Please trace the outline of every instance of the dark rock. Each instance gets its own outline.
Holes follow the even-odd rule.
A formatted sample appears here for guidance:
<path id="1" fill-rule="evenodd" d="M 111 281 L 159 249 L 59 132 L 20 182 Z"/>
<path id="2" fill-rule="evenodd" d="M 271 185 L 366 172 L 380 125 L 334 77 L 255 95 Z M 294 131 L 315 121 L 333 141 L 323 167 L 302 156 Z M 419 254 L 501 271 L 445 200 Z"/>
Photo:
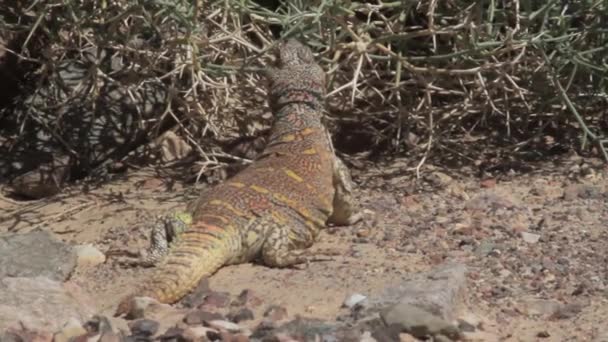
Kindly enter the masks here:
<path id="1" fill-rule="evenodd" d="M 227 306 L 230 302 L 230 294 L 226 292 L 218 292 L 212 291 L 206 295 L 202 303 L 199 307 L 212 308 L 223 308 Z"/>
<path id="2" fill-rule="evenodd" d="M 187 340 L 184 336 L 185 330 L 178 327 L 172 327 L 166 330 L 162 335 L 158 336 L 158 340 L 165 342 L 187 342 Z"/>
<path id="3" fill-rule="evenodd" d="M 288 314 L 286 308 L 279 306 L 275 305 L 271 305 L 264 313 L 264 317 L 266 317 L 273 321 L 279 321 L 287 318 Z"/>
<path id="4" fill-rule="evenodd" d="M 248 308 L 241 308 L 241 309 L 235 312 L 228 315 L 228 319 L 232 321 L 237 323 L 248 320 L 252 320 L 255 318 L 253 312 Z"/>
<path id="5" fill-rule="evenodd" d="M 236 306 L 243 306 L 256 307 L 262 304 L 263 300 L 258 297 L 253 291 L 249 289 L 245 289 L 238 295 L 237 299 L 232 302 L 231 305 Z"/>
<path id="6" fill-rule="evenodd" d="M 84 328 L 91 334 L 104 333 L 113 331 L 111 323 L 107 317 L 103 316 L 95 315 L 89 320 L 84 324 Z"/>
<path id="7" fill-rule="evenodd" d="M 464 320 L 460 319 L 458 319 L 458 327 L 460 331 L 465 332 L 474 332 L 476 329 L 476 327 L 472 324 Z"/>
<path id="8" fill-rule="evenodd" d="M 133 321 L 128 324 L 132 334 L 147 337 L 153 336 L 157 332 L 159 327 L 159 323 L 153 320 L 147 319 L 139 319 L 134 321 Z"/>
<path id="9" fill-rule="evenodd" d="M 568 319 L 572 318 L 576 316 L 582 311 L 583 307 L 581 304 L 571 303 L 572 304 L 567 304 L 559 307 L 557 311 L 549 318 L 553 319 Z"/>
<path id="10" fill-rule="evenodd" d="M 208 277 L 206 277 L 200 280 L 196 288 L 183 298 L 180 302 L 184 307 L 191 308 L 200 307 L 198 306 L 202 305 L 206 297 L 211 291 L 209 287 Z"/>
<path id="11" fill-rule="evenodd" d="M 188 313 L 184 318 L 184 323 L 191 325 L 197 325 L 214 320 L 222 320 L 225 318 L 221 314 L 202 310 L 196 310 Z"/>
<path id="12" fill-rule="evenodd" d="M 76 266 L 76 256 L 72 246 L 61 241 L 48 232 L 40 230 L 36 230 L 25 234 L 13 234 L 0 237 L 0 279 L 6 277 L 34 277 L 41 276 L 58 281 L 65 281 Z"/>

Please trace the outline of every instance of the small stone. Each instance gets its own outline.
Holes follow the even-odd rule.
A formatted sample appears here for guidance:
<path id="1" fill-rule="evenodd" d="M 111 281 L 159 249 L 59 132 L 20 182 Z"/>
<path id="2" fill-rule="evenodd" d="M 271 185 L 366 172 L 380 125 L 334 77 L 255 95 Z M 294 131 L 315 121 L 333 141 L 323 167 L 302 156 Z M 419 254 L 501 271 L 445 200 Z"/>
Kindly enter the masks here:
<path id="1" fill-rule="evenodd" d="M 227 306 L 230 302 L 230 294 L 226 292 L 219 292 L 211 291 L 205 298 L 201 306 L 208 308 L 210 307 L 215 308 L 222 308 Z"/>
<path id="2" fill-rule="evenodd" d="M 371 230 L 367 228 L 362 228 L 357 230 L 356 235 L 359 238 L 366 238 L 370 236 Z"/>
<path id="3" fill-rule="evenodd" d="M 104 316 L 99 316 L 94 316 L 84 324 L 84 328 L 86 329 L 89 334 L 95 334 L 100 333 L 109 332 L 113 331 L 112 325 L 109 319 Z"/>
<path id="4" fill-rule="evenodd" d="M 343 305 L 343 307 L 346 307 L 351 309 L 356 306 L 363 303 L 367 298 L 367 297 L 361 294 L 357 293 L 355 293 L 350 296 L 344 300 Z"/>
<path id="5" fill-rule="evenodd" d="M 551 336 L 546 330 L 542 330 L 544 331 L 539 331 L 536 335 L 537 337 L 542 338 L 547 338 Z"/>
<path id="6" fill-rule="evenodd" d="M 579 314 L 582 310 L 583 306 L 579 304 L 574 303 L 570 303 L 570 304 L 563 305 L 558 308 L 555 313 L 552 314 L 550 318 L 553 319 L 569 319 L 574 317 Z"/>
<path id="7" fill-rule="evenodd" d="M 241 309 L 234 313 L 229 315 L 228 318 L 232 321 L 236 323 L 237 323 L 248 320 L 252 320 L 254 319 L 254 315 L 252 311 L 248 308 L 241 308 Z"/>
<path id="8" fill-rule="evenodd" d="M 211 328 L 200 326 L 195 327 L 190 327 L 184 330 L 181 335 L 184 339 L 190 341 L 207 341 L 209 334 L 214 335 L 218 333 Z"/>
<path id="9" fill-rule="evenodd" d="M 490 241 L 482 241 L 479 245 L 475 250 L 475 252 L 478 256 L 482 256 L 483 257 L 487 256 L 495 249 L 496 245 L 496 244 Z"/>
<path id="10" fill-rule="evenodd" d="M 185 340 L 184 335 L 187 332 L 183 329 L 175 326 L 168 329 L 161 335 L 156 338 L 160 341 L 178 341 L 180 342 Z"/>
<path id="11" fill-rule="evenodd" d="M 249 338 L 245 335 L 243 334 L 238 334 L 233 336 L 233 342 L 249 342 Z"/>
<path id="12" fill-rule="evenodd" d="M 153 336 L 157 332 L 159 327 L 159 323 L 155 321 L 148 319 L 139 319 L 129 323 L 129 327 L 133 335 L 137 335 L 147 337 Z"/>
<path id="13" fill-rule="evenodd" d="M 67 342 L 76 337 L 87 334 L 87 332 L 81 323 L 81 322 L 74 318 L 71 318 L 63 327 L 60 332 L 54 335 L 53 340 L 56 342 Z"/>
<path id="14" fill-rule="evenodd" d="M 208 322 L 207 321 L 208 326 L 217 330 L 222 330 L 232 332 L 239 332 L 241 331 L 241 327 L 237 324 L 224 320 L 213 320 Z"/>
<path id="15" fill-rule="evenodd" d="M 225 318 L 221 314 L 202 310 L 196 310 L 188 313 L 184 318 L 184 323 L 191 325 L 198 325 L 215 320 L 222 320 Z"/>
<path id="16" fill-rule="evenodd" d="M 275 305 L 271 305 L 264 313 L 264 317 L 266 317 L 275 322 L 280 321 L 287 318 L 288 312 L 287 314 L 287 309 L 283 307 Z"/>
<path id="17" fill-rule="evenodd" d="M 232 342 L 233 340 L 233 335 L 230 333 L 226 331 L 222 331 L 218 334 L 220 335 L 220 340 L 223 342 Z"/>
<path id="18" fill-rule="evenodd" d="M 541 316 L 546 317 L 550 316 L 554 314 L 559 310 L 562 305 L 560 302 L 554 300 L 550 300 L 531 298 L 533 299 L 524 299 L 518 307 L 520 311 L 529 316 Z"/>
<path id="19" fill-rule="evenodd" d="M 78 245 L 74 247 L 77 257 L 77 265 L 80 267 L 91 267 L 96 266 L 105 262 L 106 258 L 104 254 L 96 248 L 90 244 L 84 245 Z"/>
<path id="20" fill-rule="evenodd" d="M 459 319 L 458 322 L 458 328 L 463 332 L 473 332 L 476 330 L 475 326 L 466 321 Z"/>
<path id="21" fill-rule="evenodd" d="M 385 325 L 391 327 L 399 327 L 400 332 L 406 332 L 418 338 L 424 338 L 430 336 L 444 335 L 454 339 L 460 338 L 461 334 L 458 328 L 439 317 L 432 314 L 411 304 L 403 303 L 398 303 L 380 312 L 380 315 Z"/>
<path id="22" fill-rule="evenodd" d="M 450 176 L 444 173 L 439 171 L 435 171 L 425 177 L 432 185 L 439 187 L 444 187 L 453 182 L 453 178 Z"/>
<path id="23" fill-rule="evenodd" d="M 256 296 L 256 295 L 253 290 L 247 289 L 245 289 L 240 293 L 235 301 L 233 301 L 231 305 L 236 306 L 245 306 L 256 307 L 262 304 L 263 300 Z"/>
<path id="24" fill-rule="evenodd" d="M 495 178 L 490 178 L 488 179 L 483 180 L 480 182 L 480 186 L 483 188 L 492 188 L 496 186 L 497 182 Z"/>
<path id="25" fill-rule="evenodd" d="M 116 333 L 112 332 L 106 332 L 101 335 L 99 341 L 97 342 L 121 342 L 122 340 L 120 335 Z"/>
<path id="26" fill-rule="evenodd" d="M 532 244 L 534 244 L 538 242 L 541 236 L 538 234 L 531 233 L 527 232 L 521 232 L 522 237 L 525 242 Z"/>

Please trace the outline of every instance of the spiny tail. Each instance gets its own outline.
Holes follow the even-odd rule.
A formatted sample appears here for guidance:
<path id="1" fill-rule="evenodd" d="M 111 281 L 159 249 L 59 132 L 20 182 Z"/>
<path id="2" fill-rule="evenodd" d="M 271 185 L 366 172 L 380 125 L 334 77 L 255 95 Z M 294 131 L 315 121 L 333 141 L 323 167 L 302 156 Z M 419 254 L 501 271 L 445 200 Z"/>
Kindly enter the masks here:
<path id="1" fill-rule="evenodd" d="M 162 303 L 174 303 L 194 289 L 202 278 L 212 274 L 225 264 L 232 256 L 232 249 L 239 245 L 237 233 L 232 229 L 226 229 L 201 222 L 197 222 L 181 234 L 177 243 L 173 246 L 163 262 L 157 266 L 156 270 L 141 289 L 123 299 L 117 309 L 115 315 L 128 314 L 132 308 L 132 299 L 136 296 L 153 298 Z"/>

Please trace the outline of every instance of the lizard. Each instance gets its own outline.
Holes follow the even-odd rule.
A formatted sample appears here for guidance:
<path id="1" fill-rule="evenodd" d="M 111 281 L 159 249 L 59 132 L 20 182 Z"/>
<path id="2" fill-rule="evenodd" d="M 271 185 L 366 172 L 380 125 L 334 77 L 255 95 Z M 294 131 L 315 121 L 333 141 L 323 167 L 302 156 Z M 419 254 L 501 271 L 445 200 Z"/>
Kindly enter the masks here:
<path id="1" fill-rule="evenodd" d="M 165 215 L 158 216 L 151 226 L 150 235 L 150 246 L 142 252 L 138 259 L 127 264 L 134 266 L 152 267 L 158 264 L 168 252 L 170 247 L 179 239 L 181 234 L 186 231 L 192 222 L 192 212 L 194 211 L 196 202 L 192 201 L 185 210 L 178 210 Z M 346 226 L 355 224 L 362 219 L 362 214 L 359 210 L 357 203 L 353 196 L 354 186 L 349 170 L 341 159 L 334 155 L 333 174 L 333 183 L 336 193 L 334 196 L 333 211 L 331 216 L 327 219 L 327 224 L 333 224 L 339 226 Z"/>
<path id="2" fill-rule="evenodd" d="M 123 297 L 115 312 L 115 317 L 131 312 L 134 297 L 150 297 L 162 303 L 174 303 L 190 292 L 203 277 L 211 275 L 223 266 L 259 260 L 268 267 L 292 267 L 315 259 L 309 249 L 317 238 L 319 232 L 331 218 L 347 224 L 359 220 L 352 196 L 344 196 L 351 185 L 340 183 L 345 180 L 344 169 L 338 170 L 341 163 L 335 156 L 330 137 L 322 122 L 326 82 L 325 72 L 315 61 L 312 50 L 297 40 L 292 38 L 278 44 L 276 65 L 266 70 L 270 108 L 274 117 L 268 142 L 264 150 L 244 169 L 222 183 L 205 190 L 192 204 L 191 220 L 150 276 L 136 291 Z"/>

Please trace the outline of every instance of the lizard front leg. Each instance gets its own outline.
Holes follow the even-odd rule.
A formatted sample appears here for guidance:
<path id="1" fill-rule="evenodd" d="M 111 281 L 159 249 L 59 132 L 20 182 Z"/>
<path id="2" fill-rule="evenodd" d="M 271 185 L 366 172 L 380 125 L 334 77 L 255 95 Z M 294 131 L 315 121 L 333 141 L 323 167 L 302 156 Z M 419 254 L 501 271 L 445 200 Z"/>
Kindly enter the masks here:
<path id="1" fill-rule="evenodd" d="M 192 217 L 189 213 L 177 211 L 166 215 L 158 217 L 153 223 L 150 235 L 151 238 L 150 245 L 146 250 L 142 252 L 140 257 L 136 260 L 129 263 L 134 266 L 152 267 L 158 264 L 161 259 L 168 253 L 170 247 L 178 240 L 180 235 L 186 230 L 192 221 Z"/>
<path id="2" fill-rule="evenodd" d="M 335 155 L 333 158 L 333 184 L 335 189 L 335 193 L 333 201 L 333 210 L 332 215 L 328 218 L 328 223 L 332 223 L 341 226 L 345 226 L 354 224 L 362 220 L 363 216 L 360 210 L 359 205 L 353 194 L 354 185 L 348 169 L 344 163 Z"/>

